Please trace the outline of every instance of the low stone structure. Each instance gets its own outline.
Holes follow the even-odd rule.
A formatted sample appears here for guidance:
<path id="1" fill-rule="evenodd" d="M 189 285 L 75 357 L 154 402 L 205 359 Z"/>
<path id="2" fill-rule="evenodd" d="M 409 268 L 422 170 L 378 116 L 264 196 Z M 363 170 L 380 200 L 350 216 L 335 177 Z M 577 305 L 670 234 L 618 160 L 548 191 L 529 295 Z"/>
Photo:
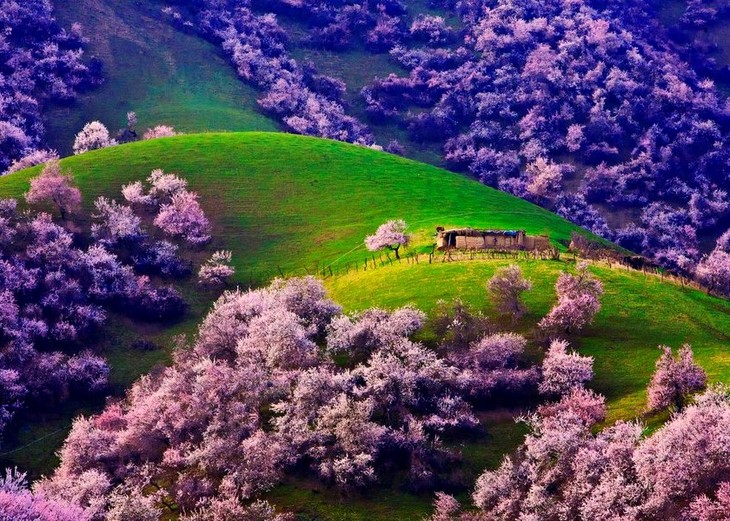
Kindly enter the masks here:
<path id="1" fill-rule="evenodd" d="M 455 249 L 460 250 L 477 250 L 482 249 L 505 250 L 546 250 L 550 248 L 550 242 L 548 236 L 530 236 L 523 230 L 484 230 L 468 228 L 446 230 L 445 228 L 437 227 L 436 246 L 437 250 L 444 251 Z"/>

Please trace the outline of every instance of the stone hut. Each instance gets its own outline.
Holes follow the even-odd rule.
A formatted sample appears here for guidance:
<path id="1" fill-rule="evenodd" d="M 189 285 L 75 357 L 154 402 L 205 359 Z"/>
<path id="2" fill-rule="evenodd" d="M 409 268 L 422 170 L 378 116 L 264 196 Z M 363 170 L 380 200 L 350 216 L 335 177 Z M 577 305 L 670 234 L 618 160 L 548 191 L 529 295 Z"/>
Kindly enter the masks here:
<path id="1" fill-rule="evenodd" d="M 549 250 L 550 244 L 548 236 L 528 236 L 524 230 L 483 230 L 468 228 L 446 230 L 445 228 L 437 227 L 436 246 L 437 250 L 442 251 L 455 249 L 464 250 L 490 249 L 497 250 Z"/>

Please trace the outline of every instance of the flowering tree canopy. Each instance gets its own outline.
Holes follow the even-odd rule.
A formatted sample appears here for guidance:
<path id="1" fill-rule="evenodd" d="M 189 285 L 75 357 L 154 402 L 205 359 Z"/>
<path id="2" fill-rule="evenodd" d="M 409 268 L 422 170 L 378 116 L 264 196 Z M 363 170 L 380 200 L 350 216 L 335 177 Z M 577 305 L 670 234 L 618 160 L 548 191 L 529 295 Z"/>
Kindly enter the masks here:
<path id="1" fill-rule="evenodd" d="M 660 410 L 672 405 L 679 409 L 683 406 L 688 395 L 704 389 L 707 381 L 707 376 L 704 370 L 694 362 L 693 352 L 690 345 L 686 344 L 679 350 L 678 359 L 673 356 L 671 348 L 667 346 L 660 346 L 662 353 L 656 364 L 656 369 L 653 375 L 647 391 L 648 397 L 648 409 L 654 411 Z"/>
<path id="2" fill-rule="evenodd" d="M 542 371 L 542 380 L 539 387 L 540 393 L 551 395 L 561 395 L 566 394 L 575 389 L 581 387 L 593 377 L 593 358 L 582 356 L 574 352 L 568 352 L 568 343 L 563 340 L 553 340 L 543 362 Z"/>
<path id="3" fill-rule="evenodd" d="M 80 132 L 76 135 L 73 147 L 74 154 L 81 154 L 89 151 L 112 146 L 118 144 L 115 140 L 111 138 L 108 129 L 100 121 L 94 121 L 86 124 Z"/>
<path id="4" fill-rule="evenodd" d="M 30 203 L 37 203 L 49 201 L 56 205 L 60 212 L 62 219 L 66 219 L 68 213 L 78 208 L 81 203 L 81 194 L 80 190 L 72 185 L 72 178 L 70 173 L 62 171 L 60 164 L 57 160 L 51 160 L 43 169 L 40 175 L 31 180 L 29 191 L 25 195 L 26 200 Z"/>
<path id="5" fill-rule="evenodd" d="M 407 225 L 404 220 L 390 220 L 380 226 L 373 235 L 370 235 L 365 238 L 365 244 L 369 251 L 376 251 L 386 249 L 393 251 L 398 259 L 400 258 L 399 253 L 400 246 L 406 246 L 410 240 L 410 236 L 407 232 Z"/>
<path id="6" fill-rule="evenodd" d="M 235 269 L 231 266 L 232 254 L 230 251 L 216 251 L 206 262 L 200 269 L 198 274 L 199 282 L 203 284 L 214 285 L 224 285 L 230 277 L 235 273 Z"/>
<path id="7" fill-rule="evenodd" d="M 498 269 L 487 284 L 487 290 L 501 313 L 511 315 L 514 320 L 520 319 L 527 309 L 521 299 L 521 294 L 526 291 L 532 289 L 532 284 L 529 280 L 525 279 L 519 266 L 515 265 L 510 265 L 509 267 Z"/>
<path id="8" fill-rule="evenodd" d="M 566 273 L 561 273 L 555 286 L 558 300 L 547 316 L 540 321 L 539 327 L 548 334 L 557 335 L 578 331 L 590 323 L 601 308 L 600 297 L 603 292 L 603 287 L 601 282 L 590 274 L 587 262 L 579 262 L 577 276 Z"/>

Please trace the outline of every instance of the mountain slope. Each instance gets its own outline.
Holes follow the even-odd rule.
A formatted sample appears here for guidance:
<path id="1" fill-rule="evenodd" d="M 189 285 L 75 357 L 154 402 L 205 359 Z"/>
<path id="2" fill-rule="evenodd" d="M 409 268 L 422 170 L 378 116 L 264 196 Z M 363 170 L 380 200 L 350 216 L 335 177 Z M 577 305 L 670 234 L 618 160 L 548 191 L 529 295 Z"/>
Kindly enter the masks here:
<path id="1" fill-rule="evenodd" d="M 104 84 L 79 98 L 74 104 L 51 107 L 46 113 L 49 146 L 64 155 L 70 154 L 74 136 L 89 121 L 100 120 L 113 132 L 125 126 L 127 111 L 137 111 L 140 131 L 159 124 L 169 124 L 184 132 L 264 130 L 276 130 L 279 126 L 257 110 L 257 91 L 242 82 L 214 45 L 192 35 L 176 30 L 163 16 L 161 11 L 168 3 L 157 0 L 77 0 L 72 2 L 54 2 L 54 12 L 59 21 L 68 26 L 78 22 L 89 41 L 85 48 L 87 55 L 100 57 L 104 63 Z"/>

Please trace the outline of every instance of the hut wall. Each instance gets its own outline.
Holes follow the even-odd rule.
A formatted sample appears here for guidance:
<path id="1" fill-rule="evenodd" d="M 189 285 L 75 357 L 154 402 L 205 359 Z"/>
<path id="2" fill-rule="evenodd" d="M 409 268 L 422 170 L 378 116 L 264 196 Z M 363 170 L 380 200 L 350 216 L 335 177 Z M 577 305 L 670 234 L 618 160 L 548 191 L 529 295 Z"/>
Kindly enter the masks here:
<path id="1" fill-rule="evenodd" d="M 546 250 L 550 248 L 550 242 L 548 236 L 525 236 L 525 248 L 528 250 Z"/>

